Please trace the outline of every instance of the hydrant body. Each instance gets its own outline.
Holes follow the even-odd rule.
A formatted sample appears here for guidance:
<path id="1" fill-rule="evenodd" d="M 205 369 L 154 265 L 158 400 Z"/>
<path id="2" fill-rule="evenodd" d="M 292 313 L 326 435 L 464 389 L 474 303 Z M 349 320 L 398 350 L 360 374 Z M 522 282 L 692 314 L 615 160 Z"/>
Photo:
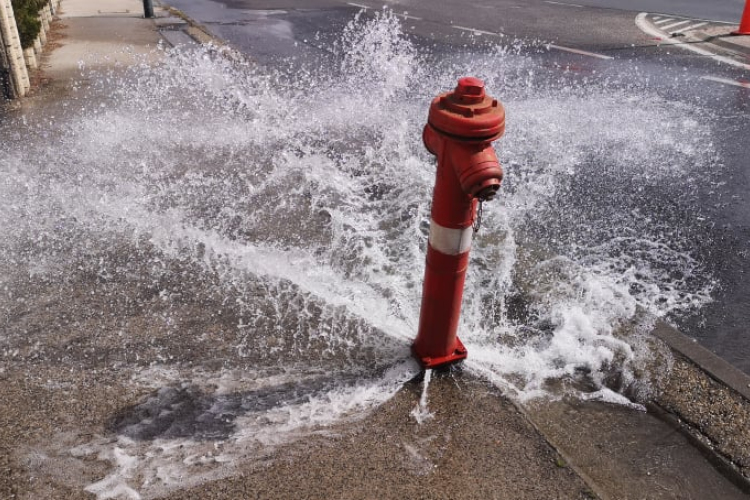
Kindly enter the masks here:
<path id="1" fill-rule="evenodd" d="M 438 96 L 432 102 L 423 135 L 426 148 L 437 157 L 438 163 L 431 212 L 430 228 L 418 334 L 411 350 L 424 368 L 438 367 L 466 358 L 467 352 L 457 335 L 465 276 L 468 265 L 478 201 L 491 199 L 499 188 L 503 173 L 491 144 L 505 132 L 505 112 L 500 102 L 485 95 L 483 82 L 477 78 L 467 77 L 459 80 L 456 90 Z"/>

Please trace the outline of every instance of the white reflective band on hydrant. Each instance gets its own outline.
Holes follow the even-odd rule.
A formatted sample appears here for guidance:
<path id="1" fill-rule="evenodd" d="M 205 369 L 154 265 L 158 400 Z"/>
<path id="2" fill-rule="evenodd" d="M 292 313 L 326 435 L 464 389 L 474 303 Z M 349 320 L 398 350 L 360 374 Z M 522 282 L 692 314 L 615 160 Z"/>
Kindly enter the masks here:
<path id="1" fill-rule="evenodd" d="M 429 242 L 432 248 L 446 255 L 457 255 L 467 252 L 471 247 L 473 232 L 472 226 L 462 229 L 446 228 L 431 219 L 430 224 Z"/>

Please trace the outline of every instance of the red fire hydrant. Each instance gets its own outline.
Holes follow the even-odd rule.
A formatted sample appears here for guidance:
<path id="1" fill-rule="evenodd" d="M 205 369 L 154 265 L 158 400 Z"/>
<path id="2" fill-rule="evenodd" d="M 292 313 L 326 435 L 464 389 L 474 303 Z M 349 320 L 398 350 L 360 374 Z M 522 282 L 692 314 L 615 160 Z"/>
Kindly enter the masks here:
<path id="1" fill-rule="evenodd" d="M 431 212 L 431 218 L 419 328 L 412 350 L 424 368 L 434 368 L 464 359 L 468 352 L 456 335 L 459 320 L 465 276 L 467 268 L 478 202 L 493 198 L 500 186 L 503 173 L 491 144 L 505 132 L 505 112 L 503 106 L 495 99 L 485 95 L 483 80 L 471 77 L 460 78 L 454 91 L 439 95 L 432 101 L 423 135 L 424 144 L 431 153 L 437 156 L 438 163 Z"/>

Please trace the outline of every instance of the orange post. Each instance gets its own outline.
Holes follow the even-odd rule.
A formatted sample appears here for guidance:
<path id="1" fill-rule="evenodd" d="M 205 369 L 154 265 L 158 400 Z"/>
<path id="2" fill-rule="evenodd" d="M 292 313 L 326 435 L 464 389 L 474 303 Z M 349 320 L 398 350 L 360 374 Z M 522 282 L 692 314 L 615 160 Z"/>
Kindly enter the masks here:
<path id="1" fill-rule="evenodd" d="M 740 25 L 737 31 L 732 32 L 733 35 L 750 35 L 750 0 L 746 0 L 744 9 L 740 23 Z"/>

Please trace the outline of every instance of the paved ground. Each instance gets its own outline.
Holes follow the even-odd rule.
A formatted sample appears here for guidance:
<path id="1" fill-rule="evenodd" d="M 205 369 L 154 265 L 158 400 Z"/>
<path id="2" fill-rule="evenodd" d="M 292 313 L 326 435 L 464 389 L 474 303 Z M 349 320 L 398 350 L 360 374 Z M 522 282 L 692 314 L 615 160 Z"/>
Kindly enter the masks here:
<path id="1" fill-rule="evenodd" d="M 166 495 L 169 499 L 304 498 L 563 498 L 696 498 L 746 498 L 742 491 L 723 475 L 686 434 L 667 419 L 632 408 L 585 402 L 540 402 L 521 410 L 488 384 L 459 373 L 432 379 L 429 404 L 435 418 L 418 425 L 410 415 L 421 395 L 418 381 L 407 383 L 395 397 L 360 420 L 326 430 L 325 434 L 277 448 L 260 460 L 237 464 L 216 480 Z M 106 369 L 112 360 L 142 359 L 131 367 L 146 366 L 154 354 L 151 340 L 161 333 L 148 326 L 160 303 L 128 312 L 128 327 L 133 340 L 125 354 L 106 342 L 121 326 L 98 318 L 118 314 L 117 305 L 97 303 L 97 277 L 83 274 L 69 278 L 72 292 L 61 298 L 54 282 L 26 282 L 17 291 L 24 298 L 23 305 L 3 298 L 6 334 L 23 328 L 35 332 L 36 346 L 25 336 L 14 336 L 16 355 L 0 359 L 0 376 L 4 389 L 0 394 L 0 498 L 52 499 L 94 498 L 82 488 L 108 475 L 117 462 L 72 454 L 70 450 L 96 439 L 115 441 L 123 437 L 112 422 L 133 412 L 150 395 L 129 385 L 131 372 Z M 133 0 L 105 0 L 92 7 L 86 0 L 64 0 L 57 28 L 57 45 L 43 61 L 47 81 L 28 102 L 37 112 L 55 106 L 78 77 L 78 60 L 107 69 L 130 61 L 119 49 L 128 46 L 137 54 L 151 54 L 160 39 L 182 41 L 207 35 L 172 16 L 154 22 L 140 17 L 140 2 Z M 661 381 L 668 407 L 679 413 L 682 405 L 697 411 L 689 417 L 699 427 L 720 426 L 711 444 L 726 440 L 735 447 L 724 454 L 746 468 L 750 446 L 742 441 L 747 401 L 732 389 L 710 387 L 717 382 L 689 361 L 679 358 L 670 376 Z M 214 349 L 212 356 L 230 356 L 221 346 L 183 343 L 171 346 L 197 363 L 206 357 L 206 349 Z M 126 273 L 118 281 L 117 297 L 146 294 Z M 192 316 L 201 304 L 187 304 L 173 315 L 177 321 L 199 321 Z M 68 326 L 48 333 L 44 323 L 68 315 Z M 100 498 L 138 498 L 136 494 L 124 490 L 112 497 L 100 493 Z M 2 267 L 4 277 L 24 273 L 6 263 Z M 693 389 L 704 385 L 708 397 Z M 737 424 L 739 431 L 721 434 Z M 703 404 L 713 397 L 713 406 Z"/>
<path id="2" fill-rule="evenodd" d="M 636 19 L 636 23 L 645 33 L 650 34 L 657 43 L 672 45 L 682 50 L 690 51 L 713 58 L 717 61 L 750 71 L 750 35 L 738 36 L 734 34 L 737 28 L 736 24 L 727 23 L 659 14 L 652 14 L 643 12 Z M 736 85 L 748 87 L 749 83 L 737 81 Z"/>
<path id="3" fill-rule="evenodd" d="M 52 57 L 45 59 L 45 72 L 58 81 L 80 77 L 82 67 L 93 68 L 106 68 L 132 64 L 139 55 L 152 54 L 161 37 L 151 23 L 142 19 L 142 8 L 138 2 L 98 2 L 96 10 L 87 2 L 69 0 L 64 2 L 58 16 L 56 31 L 61 37 Z"/>

